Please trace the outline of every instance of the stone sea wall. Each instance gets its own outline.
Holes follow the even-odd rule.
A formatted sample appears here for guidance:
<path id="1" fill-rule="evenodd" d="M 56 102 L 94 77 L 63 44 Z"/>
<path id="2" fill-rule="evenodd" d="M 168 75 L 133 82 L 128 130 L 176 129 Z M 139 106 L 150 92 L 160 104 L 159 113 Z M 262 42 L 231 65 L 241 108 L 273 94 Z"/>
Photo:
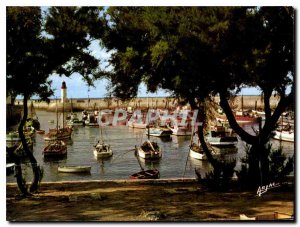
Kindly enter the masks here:
<path id="1" fill-rule="evenodd" d="M 123 102 L 115 98 L 109 98 L 111 99 L 103 98 L 87 98 L 69 99 L 66 103 L 62 104 L 60 100 L 51 100 L 50 103 L 42 102 L 35 100 L 28 100 L 28 107 L 32 102 L 35 109 L 41 109 L 49 111 L 56 111 L 56 106 L 58 107 L 58 111 L 62 111 L 63 107 L 65 111 L 99 110 L 104 109 L 126 108 L 130 107 L 134 109 L 158 108 L 165 109 L 175 109 L 182 104 L 179 100 L 175 98 L 163 97 L 144 97 L 140 98 L 136 98 L 129 101 Z M 253 108 L 262 109 L 263 107 L 263 101 L 260 96 L 243 96 L 243 105 L 244 109 L 255 109 Z M 231 102 L 232 106 L 236 109 L 242 109 L 242 96 L 238 96 Z M 272 108 L 276 107 L 279 101 L 278 97 L 272 96 L 270 103 L 271 107 Z M 16 100 L 14 105 L 23 105 L 22 100 Z M 219 100 L 219 97 L 215 97 L 215 100 L 218 104 Z"/>

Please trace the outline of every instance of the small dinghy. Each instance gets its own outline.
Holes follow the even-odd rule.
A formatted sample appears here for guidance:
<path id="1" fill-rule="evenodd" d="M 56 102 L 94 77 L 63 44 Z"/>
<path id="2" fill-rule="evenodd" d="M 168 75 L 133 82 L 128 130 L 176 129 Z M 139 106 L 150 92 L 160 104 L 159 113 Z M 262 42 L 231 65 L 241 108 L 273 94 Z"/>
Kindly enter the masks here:
<path id="1" fill-rule="evenodd" d="M 130 176 L 130 179 L 158 179 L 160 177 L 159 170 L 155 169 L 151 169 L 147 170 L 143 170 L 139 172 L 135 173 Z"/>
<path id="2" fill-rule="evenodd" d="M 58 172 L 71 173 L 90 173 L 91 169 L 91 166 L 61 166 L 59 167 L 58 168 Z"/>

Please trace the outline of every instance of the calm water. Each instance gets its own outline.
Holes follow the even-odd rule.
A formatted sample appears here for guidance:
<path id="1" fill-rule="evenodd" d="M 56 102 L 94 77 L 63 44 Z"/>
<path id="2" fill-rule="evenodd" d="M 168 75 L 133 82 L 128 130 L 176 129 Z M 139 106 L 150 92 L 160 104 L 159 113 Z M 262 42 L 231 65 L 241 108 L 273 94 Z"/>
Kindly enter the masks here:
<path id="1" fill-rule="evenodd" d="M 44 176 L 43 181 L 86 180 L 128 179 L 131 174 L 140 171 L 140 167 L 133 150 L 135 145 L 139 145 L 147 138 L 143 129 L 133 129 L 126 126 L 108 126 L 103 128 L 105 142 L 111 145 L 113 152 L 113 156 L 104 160 L 97 160 L 93 154 L 93 146 L 99 138 L 99 128 L 81 127 L 74 128 L 72 139 L 68 143 L 68 154 L 64 159 L 52 160 L 45 160 L 42 153 L 45 143 L 42 135 L 36 134 L 34 149 L 34 153 L 35 157 L 44 170 Z M 207 161 L 196 160 L 188 156 L 190 137 L 183 137 L 171 136 L 169 139 L 151 138 L 159 144 L 162 149 L 163 153 L 161 160 L 154 162 L 146 162 L 142 159 L 140 160 L 141 164 L 145 169 L 154 167 L 159 169 L 161 178 L 195 177 L 194 168 L 200 168 L 201 172 L 204 173 L 212 169 L 210 165 Z M 76 174 L 58 173 L 57 168 L 62 165 L 88 165 L 92 167 L 90 174 Z M 49 128 L 54 128 L 57 123 L 51 124 L 47 121 L 56 119 L 56 114 L 51 112 L 41 111 L 36 111 L 41 124 L 41 128 L 47 132 Z M 226 154 L 219 158 L 228 160 L 233 158 L 237 160 L 236 170 L 240 167 L 239 159 L 245 155 L 244 144 L 240 139 L 237 146 L 239 151 L 233 151 L 227 150 Z M 31 181 L 32 172 L 29 163 L 24 163 L 23 167 L 24 175 L 28 181 Z M 294 143 L 283 143 L 284 152 L 289 156 L 294 154 Z M 15 182 L 14 174 L 7 176 L 7 182 Z M 273 147 L 277 147 L 280 142 L 273 140 Z M 247 132 L 252 130 L 250 125 L 245 125 Z"/>

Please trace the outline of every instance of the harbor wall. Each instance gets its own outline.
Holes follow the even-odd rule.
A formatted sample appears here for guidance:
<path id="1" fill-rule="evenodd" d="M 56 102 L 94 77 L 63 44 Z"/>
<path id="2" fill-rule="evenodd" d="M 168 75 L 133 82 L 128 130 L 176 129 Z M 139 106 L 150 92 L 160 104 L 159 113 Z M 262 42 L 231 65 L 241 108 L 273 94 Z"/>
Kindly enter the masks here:
<path id="1" fill-rule="evenodd" d="M 135 109 L 157 108 L 164 109 L 174 109 L 183 104 L 177 98 L 163 97 L 143 97 L 139 98 L 135 98 L 129 101 L 122 102 L 121 100 L 114 98 L 80 98 L 76 99 L 76 98 L 67 100 L 67 102 L 63 104 L 61 103 L 60 99 L 55 100 L 55 99 L 50 100 L 50 103 L 44 102 L 37 100 L 28 100 L 28 107 L 32 102 L 35 109 L 41 109 L 49 111 L 56 111 L 56 102 L 58 105 L 58 110 L 61 111 L 63 107 L 65 111 L 72 111 L 93 110 L 110 109 L 121 108 L 125 109 L 128 107 Z M 243 96 L 243 105 L 244 109 L 255 109 L 255 105 L 257 109 L 263 109 L 264 105 L 261 96 L 252 96 Z M 242 96 L 237 96 L 232 103 L 233 109 L 242 109 Z M 272 96 L 270 102 L 271 108 L 275 108 L 278 104 L 279 98 Z M 22 100 L 16 100 L 14 105 L 23 105 Z M 215 101 L 219 104 L 219 97 L 215 97 Z"/>

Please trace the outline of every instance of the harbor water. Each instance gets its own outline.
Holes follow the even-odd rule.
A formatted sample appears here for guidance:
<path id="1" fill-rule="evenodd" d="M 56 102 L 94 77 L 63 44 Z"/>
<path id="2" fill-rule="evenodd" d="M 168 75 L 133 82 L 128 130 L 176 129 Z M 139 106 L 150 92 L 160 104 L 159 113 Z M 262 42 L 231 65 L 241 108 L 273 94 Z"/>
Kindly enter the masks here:
<path id="1" fill-rule="evenodd" d="M 113 156 L 106 159 L 98 159 L 94 157 L 93 150 L 100 136 L 100 132 L 99 128 L 87 127 L 80 126 L 73 129 L 72 139 L 68 141 L 67 153 L 66 157 L 59 159 L 53 159 L 49 160 L 45 159 L 42 152 L 45 146 L 45 142 L 42 135 L 38 134 L 35 135 L 35 142 L 33 148 L 33 152 L 38 164 L 43 168 L 43 181 L 47 182 L 85 180 L 102 180 L 129 179 L 130 175 L 141 170 L 138 160 L 134 153 L 134 147 L 142 144 L 147 138 L 144 129 L 136 129 L 130 128 L 124 125 L 118 126 L 107 126 L 103 127 L 104 141 L 110 145 L 113 151 Z M 151 137 L 151 139 L 158 143 L 162 150 L 162 158 L 157 161 L 146 161 L 140 158 L 140 163 L 143 169 L 156 168 L 160 171 L 160 178 L 188 178 L 195 177 L 195 168 L 199 169 L 203 175 L 212 169 L 208 161 L 204 160 L 197 160 L 189 157 L 189 147 L 191 139 L 190 136 L 176 136 L 173 135 L 169 138 L 161 138 Z M 223 155 L 218 158 L 228 160 L 235 159 L 237 163 L 236 169 L 240 168 L 240 159 L 245 156 L 245 143 L 239 139 L 237 149 L 222 151 Z M 43 111 L 36 111 L 42 129 L 48 132 L 49 128 L 56 128 L 56 113 Z M 86 165 L 91 166 L 91 172 L 88 174 L 82 174 L 62 173 L 58 172 L 58 166 L 63 166 L 65 165 Z M 24 176 L 27 182 L 32 180 L 32 171 L 29 161 L 24 160 L 22 166 Z M 284 154 L 291 157 L 294 153 L 294 143 L 282 142 Z M 242 126 L 249 132 L 253 131 L 252 127 L 258 127 L 254 124 Z M 15 182 L 16 180 L 13 174 L 7 176 L 7 182 Z M 273 148 L 279 147 L 279 141 L 272 140 Z M 52 119 L 55 123 L 49 123 Z"/>

